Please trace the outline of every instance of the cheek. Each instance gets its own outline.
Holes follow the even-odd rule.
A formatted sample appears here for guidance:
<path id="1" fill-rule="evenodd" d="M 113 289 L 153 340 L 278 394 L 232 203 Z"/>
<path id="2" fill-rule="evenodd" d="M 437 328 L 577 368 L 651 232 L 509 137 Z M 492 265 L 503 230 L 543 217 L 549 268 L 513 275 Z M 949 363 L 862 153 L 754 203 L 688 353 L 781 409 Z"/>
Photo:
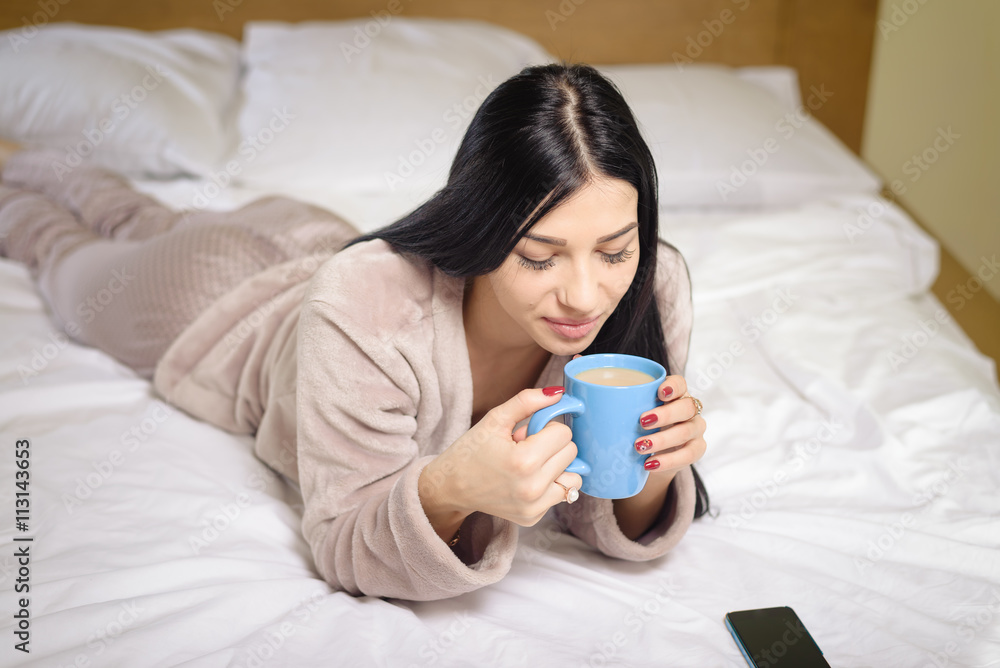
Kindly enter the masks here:
<path id="1" fill-rule="evenodd" d="M 609 289 L 614 298 L 617 303 L 627 292 L 635 278 L 638 269 L 638 265 L 634 264 L 629 271 L 624 271 L 614 278 L 610 285 Z"/>
<path id="2" fill-rule="evenodd" d="M 541 301 L 546 290 L 544 277 L 539 275 L 545 272 L 537 272 L 517 266 L 513 266 L 497 273 L 491 280 L 492 286 L 498 300 L 505 310 L 514 315 L 521 314 L 536 307 Z"/>

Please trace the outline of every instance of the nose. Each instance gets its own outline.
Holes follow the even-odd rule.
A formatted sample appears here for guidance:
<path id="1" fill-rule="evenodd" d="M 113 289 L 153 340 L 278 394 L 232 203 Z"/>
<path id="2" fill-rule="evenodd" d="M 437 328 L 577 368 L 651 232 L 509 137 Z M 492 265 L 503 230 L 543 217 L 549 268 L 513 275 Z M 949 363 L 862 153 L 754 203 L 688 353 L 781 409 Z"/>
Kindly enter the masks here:
<path id="1" fill-rule="evenodd" d="M 590 315 L 598 308 L 600 296 L 600 284 L 593 269 L 587 262 L 574 264 L 562 284 L 560 300 L 566 307 L 581 315 Z"/>

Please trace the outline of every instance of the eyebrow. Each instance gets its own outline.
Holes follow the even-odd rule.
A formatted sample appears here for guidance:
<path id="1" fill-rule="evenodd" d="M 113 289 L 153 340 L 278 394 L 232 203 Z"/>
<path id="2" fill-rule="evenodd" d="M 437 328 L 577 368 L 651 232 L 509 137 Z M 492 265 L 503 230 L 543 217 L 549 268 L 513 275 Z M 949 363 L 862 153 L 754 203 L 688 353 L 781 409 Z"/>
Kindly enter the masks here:
<path id="1" fill-rule="evenodd" d="M 567 241 L 563 239 L 547 237 L 526 233 L 524 237 L 537 242 L 558 246 L 567 246 Z M 615 239 L 625 234 L 637 226 L 638 222 L 632 222 L 620 230 L 607 236 L 602 237 L 597 240 L 598 245 Z"/>

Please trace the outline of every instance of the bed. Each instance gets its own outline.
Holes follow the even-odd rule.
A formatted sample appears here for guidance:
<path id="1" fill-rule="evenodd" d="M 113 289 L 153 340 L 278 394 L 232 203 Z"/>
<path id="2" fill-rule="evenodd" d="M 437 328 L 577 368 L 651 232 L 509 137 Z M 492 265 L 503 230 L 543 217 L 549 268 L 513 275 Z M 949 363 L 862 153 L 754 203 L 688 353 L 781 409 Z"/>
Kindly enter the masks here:
<path id="1" fill-rule="evenodd" d="M 299 528 L 303 505 L 294 490 L 253 456 L 251 441 L 200 422 L 160 401 L 149 383 L 101 352 L 76 344 L 54 325 L 24 266 L 0 260 L 0 437 L 7 454 L 0 459 L 2 666 L 741 666 L 743 660 L 721 621 L 727 611 L 787 605 L 796 610 L 833 666 L 1000 666 L 1000 393 L 993 362 L 979 353 L 929 289 L 938 272 L 938 245 L 882 193 L 880 180 L 807 111 L 825 103 L 815 89 L 800 89 L 793 68 L 670 64 L 598 66 L 623 88 L 653 149 L 660 177 L 661 236 L 684 252 L 694 285 L 695 324 L 685 378 L 706 409 L 709 450 L 698 466 L 711 496 L 712 514 L 697 521 L 672 553 L 649 564 L 610 560 L 563 532 L 551 517 L 520 531 L 518 555 L 500 583 L 448 601 L 408 602 L 334 593 L 318 576 Z M 65 150 L 67 167 L 75 155 L 128 173 L 138 188 L 179 209 L 230 209 L 267 194 L 288 194 L 337 211 L 366 231 L 396 219 L 440 187 L 468 116 L 490 89 L 524 65 L 553 58 L 528 37 L 481 22 L 396 18 L 383 26 L 372 19 L 308 24 L 250 22 L 241 41 L 196 30 L 155 33 L 58 23 L 0 40 L 0 134 Z M 17 514 L 14 503 L 27 488 L 30 512 Z"/>

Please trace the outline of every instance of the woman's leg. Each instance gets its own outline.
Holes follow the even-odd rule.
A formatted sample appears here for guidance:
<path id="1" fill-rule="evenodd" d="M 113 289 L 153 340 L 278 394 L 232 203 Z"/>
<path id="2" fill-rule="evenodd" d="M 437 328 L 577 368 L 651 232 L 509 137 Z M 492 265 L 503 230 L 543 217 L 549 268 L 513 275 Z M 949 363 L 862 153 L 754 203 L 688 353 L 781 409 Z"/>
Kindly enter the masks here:
<path id="1" fill-rule="evenodd" d="M 174 211 L 148 196 L 137 192 L 120 176 L 100 167 L 89 165 L 81 165 L 68 171 L 61 165 L 62 155 L 50 150 L 27 150 L 14 153 L 7 159 L 2 171 L 2 181 L 4 186 L 38 191 L 75 215 L 82 224 L 100 236 L 135 240 L 149 238 L 167 231 L 184 218 L 184 214 Z"/>
<path id="2" fill-rule="evenodd" d="M 35 191 L 9 190 L 0 184 L 0 235 L 0 254 L 25 263 L 60 327 L 77 341 L 103 350 L 149 379 L 159 359 L 180 332 L 221 295 L 267 267 L 284 261 L 287 257 L 270 242 L 237 225 L 221 223 L 176 227 L 168 233 L 144 240 L 114 240 L 103 238 L 82 225 L 70 212 Z"/>
<path id="3" fill-rule="evenodd" d="M 201 313 L 225 293 L 266 268 L 296 257 L 321 252 L 333 253 L 358 233 L 355 228 L 328 211 L 286 198 L 264 198 L 232 212 L 197 212 L 186 217 L 129 188 L 124 181 L 103 169 L 89 168 L 65 177 L 66 193 L 56 186 L 42 159 L 19 153 L 8 161 L 0 188 L 0 255 L 25 262 L 59 323 L 71 338 L 105 351 L 146 377 L 152 377 L 156 364 L 175 338 Z M 35 185 L 39 190 L 9 189 L 10 182 Z M 97 185 L 92 190 L 86 186 L 90 178 Z M 110 233 L 115 239 L 104 238 L 99 232 Z"/>

